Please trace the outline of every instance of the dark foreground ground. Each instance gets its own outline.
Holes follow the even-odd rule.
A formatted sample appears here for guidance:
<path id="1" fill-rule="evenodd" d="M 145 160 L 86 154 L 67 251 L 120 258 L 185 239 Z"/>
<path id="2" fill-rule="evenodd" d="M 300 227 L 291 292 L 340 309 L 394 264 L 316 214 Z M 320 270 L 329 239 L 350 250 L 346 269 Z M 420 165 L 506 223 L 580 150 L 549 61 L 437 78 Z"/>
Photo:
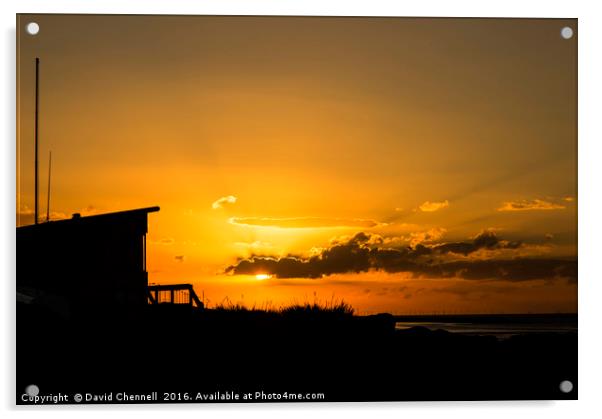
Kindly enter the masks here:
<path id="1" fill-rule="evenodd" d="M 524 334 L 500 341 L 493 336 L 468 336 L 419 328 L 395 331 L 395 318 L 389 315 L 361 317 L 331 313 L 294 313 L 283 314 L 224 310 L 196 312 L 183 307 L 158 306 L 136 316 L 114 315 L 68 321 L 30 305 L 17 304 L 17 404 L 23 404 L 22 394 L 28 385 L 35 384 L 40 388 L 40 395 L 67 393 L 71 404 L 75 393 L 100 395 L 121 393 L 136 394 L 157 392 L 159 403 L 166 400 L 202 402 L 211 395 L 220 397 L 233 392 L 241 397 L 238 401 L 297 401 L 299 394 L 308 401 L 485 400 L 517 399 L 577 399 L 577 333 Z M 571 380 L 575 387 L 570 394 L 560 392 L 559 385 L 562 380 Z M 324 393 L 315 399 L 309 393 Z M 252 399 L 242 399 L 243 394 L 250 394 Z"/>

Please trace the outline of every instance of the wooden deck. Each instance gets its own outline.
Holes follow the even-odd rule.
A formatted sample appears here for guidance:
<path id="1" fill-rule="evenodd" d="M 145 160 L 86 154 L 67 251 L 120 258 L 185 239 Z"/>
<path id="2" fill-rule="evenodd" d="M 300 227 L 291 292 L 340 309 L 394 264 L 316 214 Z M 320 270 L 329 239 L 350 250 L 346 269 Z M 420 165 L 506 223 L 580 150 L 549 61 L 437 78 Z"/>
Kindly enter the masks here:
<path id="1" fill-rule="evenodd" d="M 148 285 L 148 300 L 149 304 L 184 304 L 199 308 L 204 308 L 204 304 L 200 301 L 193 288 L 192 284 L 168 284 L 164 285 Z"/>

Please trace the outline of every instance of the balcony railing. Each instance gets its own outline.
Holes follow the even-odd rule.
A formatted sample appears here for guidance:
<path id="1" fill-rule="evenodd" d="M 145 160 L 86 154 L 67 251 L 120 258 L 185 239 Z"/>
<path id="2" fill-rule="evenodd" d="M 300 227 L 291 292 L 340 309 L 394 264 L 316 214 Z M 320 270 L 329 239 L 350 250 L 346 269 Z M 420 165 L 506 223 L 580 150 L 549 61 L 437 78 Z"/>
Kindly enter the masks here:
<path id="1" fill-rule="evenodd" d="M 198 308 L 203 308 L 204 306 L 194 291 L 192 284 L 168 284 L 164 285 L 150 285 L 147 287 L 148 291 L 148 302 L 153 305 L 158 304 L 180 304 L 187 305 Z"/>

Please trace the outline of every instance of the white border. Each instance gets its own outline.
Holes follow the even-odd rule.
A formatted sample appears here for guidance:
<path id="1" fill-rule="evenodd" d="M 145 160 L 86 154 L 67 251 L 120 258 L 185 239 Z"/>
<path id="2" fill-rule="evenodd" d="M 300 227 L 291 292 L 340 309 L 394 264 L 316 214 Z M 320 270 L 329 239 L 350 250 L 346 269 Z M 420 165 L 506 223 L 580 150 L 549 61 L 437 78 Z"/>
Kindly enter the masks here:
<path id="1" fill-rule="evenodd" d="M 550 17 L 579 18 L 579 275 L 579 351 L 580 355 L 579 402 L 382 403 L 368 404 L 364 403 L 308 405 L 181 405 L 105 407 L 56 408 L 46 409 L 41 413 L 50 417 L 88 414 L 92 416 L 130 416 L 134 411 L 143 410 L 145 416 L 161 417 L 171 410 L 191 416 L 248 416 L 252 418 L 274 417 L 339 416 L 357 418 L 375 414 L 386 417 L 412 417 L 505 418 L 509 416 L 525 417 L 536 415 L 549 418 L 600 417 L 601 371 L 601 316 L 602 280 L 598 261 L 602 252 L 597 240 L 602 235 L 600 219 L 602 215 L 600 182 L 602 178 L 601 149 L 602 136 L 600 121 L 602 91 L 600 80 L 602 73 L 602 20 L 595 1 L 540 1 L 514 0 L 497 1 L 449 0 L 418 1 L 352 0 L 215 0 L 211 1 L 165 0 L 126 1 L 122 0 L 90 1 L 62 0 L 44 1 L 22 0 L 14 3 L 0 2 L 3 34 L 1 77 L 3 95 L 0 116 L 4 132 L 0 152 L 0 240 L 1 294 L 0 312 L 2 316 L 0 346 L 3 376 L 0 380 L 0 407 L 5 417 L 34 415 L 36 409 L 14 409 L 14 304 L 15 134 L 15 13 L 108 13 L 131 14 L 207 14 L 269 15 L 410 16 L 516 17 Z"/>

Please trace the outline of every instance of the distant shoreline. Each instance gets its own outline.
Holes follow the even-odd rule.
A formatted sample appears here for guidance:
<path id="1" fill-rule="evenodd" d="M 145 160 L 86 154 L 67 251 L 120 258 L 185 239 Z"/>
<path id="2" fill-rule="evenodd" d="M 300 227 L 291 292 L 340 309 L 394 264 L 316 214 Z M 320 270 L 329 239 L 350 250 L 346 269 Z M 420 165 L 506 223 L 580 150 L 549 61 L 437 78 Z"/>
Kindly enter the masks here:
<path id="1" fill-rule="evenodd" d="M 527 314 L 441 314 L 419 315 L 393 315 L 395 322 L 409 322 L 413 321 L 420 322 L 444 322 L 467 323 L 525 323 L 540 322 L 544 323 L 549 322 L 578 322 L 578 313 L 545 313 L 541 314 L 529 313 Z"/>

